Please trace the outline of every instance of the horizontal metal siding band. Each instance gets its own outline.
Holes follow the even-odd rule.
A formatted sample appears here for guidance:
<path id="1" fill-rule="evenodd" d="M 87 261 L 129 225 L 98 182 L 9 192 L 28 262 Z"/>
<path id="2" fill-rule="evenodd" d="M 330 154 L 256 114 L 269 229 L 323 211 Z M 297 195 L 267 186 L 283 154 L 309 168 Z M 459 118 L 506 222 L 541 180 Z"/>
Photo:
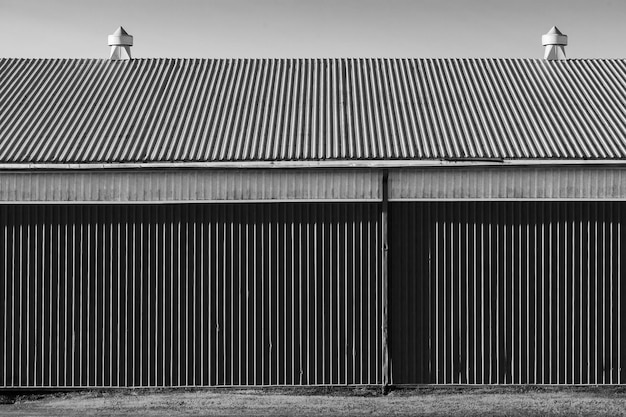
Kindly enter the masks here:
<path id="1" fill-rule="evenodd" d="M 518 200 L 522 199 L 543 200 L 626 200 L 626 169 L 618 167 L 523 167 L 515 168 L 503 167 L 457 168 L 405 169 L 390 171 L 390 201 L 411 200 Z"/>
<path id="2" fill-rule="evenodd" d="M 0 172 L 0 202 L 161 202 L 226 201 L 278 201 L 307 200 L 380 201 L 380 172 L 372 170 L 240 170 L 160 170 L 154 171 L 134 170 L 118 171 L 8 172 Z"/>
<path id="3" fill-rule="evenodd" d="M 250 204 L 93 206 L 32 206 L 0 205 L 0 383 L 0 387 L 74 387 L 377 384 L 382 381 L 381 368 L 380 203 L 342 204 Z"/>
<path id="4" fill-rule="evenodd" d="M 391 207 L 396 235 L 389 252 L 393 255 L 395 307 L 391 320 L 395 322 L 394 383 L 481 384 L 622 384 L 626 382 L 625 354 L 626 328 L 624 269 L 626 236 L 624 229 L 626 202 L 456 202 L 452 203 L 393 203 Z M 430 334 L 430 343 L 425 342 L 426 334 Z"/>

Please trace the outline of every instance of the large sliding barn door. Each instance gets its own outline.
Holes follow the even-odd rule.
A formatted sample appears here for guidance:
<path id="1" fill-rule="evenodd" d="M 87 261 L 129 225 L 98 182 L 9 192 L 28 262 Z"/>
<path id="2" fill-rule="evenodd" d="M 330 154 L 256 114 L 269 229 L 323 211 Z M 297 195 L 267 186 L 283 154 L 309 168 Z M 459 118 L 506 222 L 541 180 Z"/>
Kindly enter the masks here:
<path id="1" fill-rule="evenodd" d="M 390 289 L 391 352 L 394 383 L 449 383 L 488 384 L 495 383 L 582 384 L 613 384 L 626 382 L 626 267 L 625 203 L 597 202 L 459 202 L 437 203 L 396 202 L 391 204 Z"/>
<path id="2" fill-rule="evenodd" d="M 96 205 L 0 205 L 0 387 L 154 386 L 321 384 L 376 384 L 382 381 L 381 368 L 380 203 L 244 203 L 236 204 Z"/>

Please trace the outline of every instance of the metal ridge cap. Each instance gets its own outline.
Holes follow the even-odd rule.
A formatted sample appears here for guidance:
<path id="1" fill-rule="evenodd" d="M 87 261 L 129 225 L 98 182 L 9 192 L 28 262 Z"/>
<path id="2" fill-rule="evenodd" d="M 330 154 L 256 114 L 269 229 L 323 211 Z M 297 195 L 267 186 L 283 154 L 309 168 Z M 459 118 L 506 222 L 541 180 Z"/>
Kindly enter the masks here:
<path id="1" fill-rule="evenodd" d="M 0 171 L 7 170 L 99 170 L 132 169 L 150 170 L 159 169 L 271 169 L 334 168 L 341 169 L 360 168 L 364 169 L 383 168 L 441 167 L 506 166 L 597 166 L 605 165 L 614 166 L 626 166 L 626 159 L 499 159 L 483 158 L 469 159 L 465 158 L 457 159 L 448 159 L 390 160 L 331 160 L 309 161 L 242 161 L 238 162 L 230 161 L 198 162 L 131 162 L 109 163 L 0 163 Z"/>

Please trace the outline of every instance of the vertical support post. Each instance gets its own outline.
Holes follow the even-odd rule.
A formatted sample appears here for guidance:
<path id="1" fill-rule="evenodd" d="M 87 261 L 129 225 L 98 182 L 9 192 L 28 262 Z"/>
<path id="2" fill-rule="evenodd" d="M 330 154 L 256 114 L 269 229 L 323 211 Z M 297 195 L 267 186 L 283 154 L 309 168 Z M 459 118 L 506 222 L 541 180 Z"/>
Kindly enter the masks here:
<path id="1" fill-rule="evenodd" d="M 381 217 L 382 251 L 381 261 L 382 267 L 382 356 L 382 388 L 383 394 L 387 393 L 390 382 L 391 369 L 390 364 L 388 326 L 388 301 L 389 297 L 388 282 L 389 271 L 388 250 L 388 170 L 384 169 L 382 177 L 382 210 Z"/>

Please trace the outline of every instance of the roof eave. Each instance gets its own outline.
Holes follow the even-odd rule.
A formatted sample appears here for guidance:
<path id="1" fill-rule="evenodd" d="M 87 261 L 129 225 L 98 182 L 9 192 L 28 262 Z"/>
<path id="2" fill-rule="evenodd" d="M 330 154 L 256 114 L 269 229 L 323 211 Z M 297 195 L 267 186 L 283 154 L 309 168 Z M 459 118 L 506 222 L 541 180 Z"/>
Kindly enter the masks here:
<path id="1" fill-rule="evenodd" d="M 626 159 L 436 159 L 431 160 L 329 160 L 307 161 L 222 161 L 200 162 L 147 162 L 143 163 L 135 162 L 105 163 L 0 163 L 0 171 L 5 170 L 95 170 L 128 169 L 157 170 L 166 169 L 296 169 L 301 168 L 338 169 L 361 168 L 382 169 L 386 168 L 437 167 L 522 166 L 626 166 Z"/>

